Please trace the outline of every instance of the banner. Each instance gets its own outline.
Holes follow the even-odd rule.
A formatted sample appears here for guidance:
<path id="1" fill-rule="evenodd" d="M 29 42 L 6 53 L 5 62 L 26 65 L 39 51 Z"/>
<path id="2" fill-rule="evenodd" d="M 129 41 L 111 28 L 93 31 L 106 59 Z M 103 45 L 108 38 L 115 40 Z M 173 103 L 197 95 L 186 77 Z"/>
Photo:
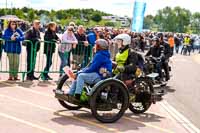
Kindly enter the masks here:
<path id="1" fill-rule="evenodd" d="M 136 0 L 134 4 L 133 16 L 132 23 L 132 32 L 142 32 L 143 26 L 144 17 L 146 6 L 146 2 L 145 2 L 141 0 Z"/>

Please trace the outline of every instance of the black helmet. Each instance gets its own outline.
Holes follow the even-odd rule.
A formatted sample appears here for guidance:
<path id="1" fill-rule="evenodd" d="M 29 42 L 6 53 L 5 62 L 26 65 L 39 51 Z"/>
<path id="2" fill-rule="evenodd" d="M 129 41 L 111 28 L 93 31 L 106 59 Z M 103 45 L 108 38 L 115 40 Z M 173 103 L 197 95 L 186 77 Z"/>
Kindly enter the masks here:
<path id="1" fill-rule="evenodd" d="M 159 32 L 158 34 L 157 32 L 157 37 L 159 38 L 163 38 L 163 33 Z"/>

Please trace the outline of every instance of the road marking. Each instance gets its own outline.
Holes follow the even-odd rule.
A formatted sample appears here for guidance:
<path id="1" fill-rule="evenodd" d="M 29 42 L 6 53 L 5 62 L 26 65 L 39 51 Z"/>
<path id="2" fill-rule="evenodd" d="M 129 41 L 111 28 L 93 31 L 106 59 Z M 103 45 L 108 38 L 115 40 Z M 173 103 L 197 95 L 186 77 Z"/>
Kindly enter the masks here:
<path id="1" fill-rule="evenodd" d="M 173 107 L 166 101 L 164 99 L 162 103 L 158 103 L 175 119 L 175 120 L 186 129 L 191 133 L 200 133 L 200 130 L 194 125 L 184 116 Z"/>
<path id="2" fill-rule="evenodd" d="M 173 132 L 163 128 L 156 126 L 154 126 L 154 125 L 143 122 L 133 119 L 132 119 L 128 117 L 123 117 L 124 119 L 135 122 L 140 124 L 144 124 L 145 126 L 153 128 L 166 133 L 173 133 Z"/>
<path id="3" fill-rule="evenodd" d="M 117 133 L 120 133 L 120 131 L 117 131 L 119 130 L 113 128 L 109 128 L 103 125 L 101 125 L 97 123 L 83 119 L 82 119 L 78 117 L 74 116 L 76 119 L 85 123 L 96 126 L 97 127 L 103 128 L 103 129 Z M 57 112 L 54 113 L 58 115 L 60 116 L 71 117 L 73 117 L 68 114 L 61 112 L 57 111 Z"/>
<path id="4" fill-rule="evenodd" d="M 36 124 L 34 124 L 28 121 L 26 121 L 22 119 L 9 115 L 5 114 L 0 112 L 0 116 L 5 118 L 13 120 L 18 122 L 32 127 L 35 128 L 42 130 L 49 133 L 56 133 L 56 132 L 50 129 L 43 127 L 40 126 Z"/>
<path id="5" fill-rule="evenodd" d="M 99 128 L 105 129 L 105 130 L 116 133 L 120 133 L 121 132 L 117 130 L 119 129 L 110 128 L 104 125 L 96 123 L 96 122 L 89 121 L 84 119 L 79 118 L 79 117 L 67 115 L 66 113 L 58 113 L 65 116 L 66 117 L 74 119 L 85 123 L 88 124 L 95 126 Z M 54 113 L 58 111 L 56 110 L 42 106 L 34 104 L 30 102 L 25 101 L 14 98 L 9 96 L 3 95 L 0 94 L 0 97 L 3 97 L 17 102 L 29 105 L 40 109 L 43 110 L 49 111 Z"/>

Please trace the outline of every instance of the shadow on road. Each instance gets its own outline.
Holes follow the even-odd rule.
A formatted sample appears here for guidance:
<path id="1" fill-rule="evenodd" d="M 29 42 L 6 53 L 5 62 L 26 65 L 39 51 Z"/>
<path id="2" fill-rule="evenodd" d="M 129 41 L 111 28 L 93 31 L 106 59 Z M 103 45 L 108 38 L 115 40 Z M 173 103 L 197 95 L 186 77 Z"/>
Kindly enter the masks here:
<path id="1" fill-rule="evenodd" d="M 171 86 L 165 86 L 164 88 L 167 92 L 168 93 L 173 93 L 177 90 L 174 89 L 173 90 Z"/>
<path id="2" fill-rule="evenodd" d="M 165 117 L 157 115 L 157 114 L 150 113 L 136 114 L 138 115 L 131 113 L 127 113 L 124 115 L 130 118 L 134 118 L 132 119 L 137 120 L 143 122 L 152 122 L 150 123 L 155 122 L 161 122 L 162 119 L 165 119 Z"/>
<path id="3" fill-rule="evenodd" d="M 49 87 L 49 85 L 56 86 L 56 83 L 52 81 L 39 81 L 37 85 L 37 86 L 44 87 Z"/>
<path id="4" fill-rule="evenodd" d="M 121 132 L 125 132 L 133 130 L 138 130 L 143 127 L 146 127 L 145 123 L 148 122 L 150 123 L 155 122 L 160 122 L 166 117 L 161 116 L 151 113 L 146 113 L 138 115 L 136 115 L 132 113 L 125 113 L 123 117 L 118 121 L 114 123 L 107 124 L 101 123 L 94 118 L 91 113 L 91 112 L 83 110 L 75 111 L 74 111 L 61 110 L 54 113 L 57 117 L 52 119 L 52 121 L 62 125 L 74 125 L 82 127 L 85 127 L 90 130 L 94 132 L 103 132 L 99 130 L 97 130 L 98 128 L 94 126 L 96 124 L 94 123 L 98 124 L 102 125 L 108 128 L 109 129 L 113 129 L 117 130 Z M 92 126 L 92 124 L 89 124 L 90 122 L 93 123 L 95 124 Z M 68 116 L 64 115 L 66 114 L 70 115 Z M 88 124 L 86 124 L 85 123 L 89 122 Z"/>
<path id="5" fill-rule="evenodd" d="M 29 81 L 24 82 L 18 81 L 20 82 L 16 81 L 3 81 L 1 82 L 0 83 L 0 87 L 11 87 L 16 85 L 26 88 L 28 88 L 33 85 L 33 82 L 27 82 Z"/>
<path id="6" fill-rule="evenodd" d="M 19 84 L 17 85 L 25 88 L 30 88 L 34 83 L 31 81 L 27 81 L 23 82 L 16 82 L 16 84 Z"/>

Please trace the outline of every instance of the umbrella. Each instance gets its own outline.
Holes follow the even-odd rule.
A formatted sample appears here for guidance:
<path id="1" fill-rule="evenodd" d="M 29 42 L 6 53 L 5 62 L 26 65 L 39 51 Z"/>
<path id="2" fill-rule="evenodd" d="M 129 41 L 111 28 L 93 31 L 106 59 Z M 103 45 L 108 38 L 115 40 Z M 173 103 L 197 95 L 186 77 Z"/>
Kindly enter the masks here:
<path id="1" fill-rule="evenodd" d="M 19 21 L 24 21 L 20 19 L 16 16 L 14 15 L 4 15 L 6 16 L 2 16 L 1 15 L 0 20 L 7 20 L 10 21 L 8 20 Z"/>

